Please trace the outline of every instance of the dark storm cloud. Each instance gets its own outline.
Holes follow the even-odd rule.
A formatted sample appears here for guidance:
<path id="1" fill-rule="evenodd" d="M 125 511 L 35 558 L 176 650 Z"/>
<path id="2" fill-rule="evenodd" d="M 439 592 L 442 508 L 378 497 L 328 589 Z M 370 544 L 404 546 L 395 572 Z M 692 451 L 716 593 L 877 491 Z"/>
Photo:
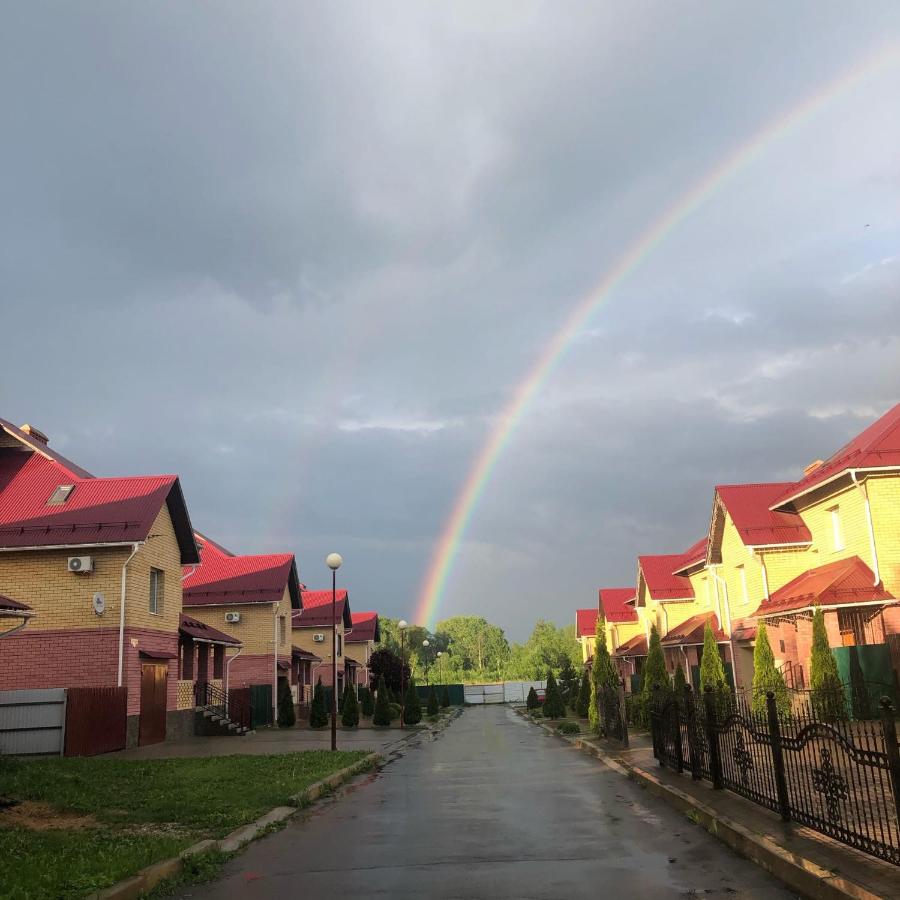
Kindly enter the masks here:
<path id="1" fill-rule="evenodd" d="M 894 4 L 871 4 L 849 16 L 843 4 L 772 6 L 643 3 L 598 5 L 462 4 L 47 5 L 19 4 L 6 13 L 0 47 L 4 139 L 0 153 L 0 278 L 3 311 L 2 415 L 45 427 L 56 445 L 97 473 L 178 471 L 196 524 L 238 550 L 295 549 L 308 584 L 322 578 L 320 558 L 338 546 L 357 604 L 407 615 L 444 519 L 477 453 L 517 385 L 568 313 L 661 210 L 759 129 L 900 32 Z M 597 312 L 516 431 L 472 521 L 442 612 L 483 611 L 521 636 L 538 614 L 564 621 L 603 584 L 632 579 L 636 553 L 678 550 L 704 530 L 715 482 L 793 476 L 896 401 L 900 376 L 897 67 L 887 68 L 780 139 L 678 227 Z"/>

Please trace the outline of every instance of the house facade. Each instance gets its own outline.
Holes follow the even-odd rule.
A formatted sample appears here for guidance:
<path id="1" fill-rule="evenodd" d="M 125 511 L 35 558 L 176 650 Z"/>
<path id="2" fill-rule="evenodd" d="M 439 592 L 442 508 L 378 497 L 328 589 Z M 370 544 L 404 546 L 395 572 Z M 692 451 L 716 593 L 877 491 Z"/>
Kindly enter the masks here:
<path id="1" fill-rule="evenodd" d="M 370 681 L 369 660 L 381 638 L 378 615 L 376 611 L 351 612 L 351 629 L 345 636 L 348 657 L 353 659 L 357 663 L 356 680 L 357 685 L 368 687 Z"/>
<path id="2" fill-rule="evenodd" d="M 589 660 L 593 657 L 596 640 L 596 627 L 599 614 L 598 608 L 576 609 L 576 637 L 581 647 L 583 664 L 587 665 Z"/>
<path id="3" fill-rule="evenodd" d="M 337 690 L 339 698 L 348 680 L 353 678 L 355 683 L 357 665 L 353 662 L 348 664 L 345 654 L 345 639 L 352 626 L 352 618 L 348 594 L 346 590 L 337 591 L 333 612 L 332 594 L 331 590 L 321 591 L 302 590 L 302 609 L 294 613 L 292 623 L 294 645 L 321 658 L 321 663 L 316 670 L 314 678 L 321 678 L 323 686 L 332 686 L 332 655 L 333 639 L 336 652 Z"/>
<path id="4" fill-rule="evenodd" d="M 127 744 L 151 743 L 188 727 L 177 709 L 177 661 L 182 597 L 181 568 L 200 560 L 177 475 L 98 478 L 51 450 L 47 436 L 30 426 L 18 428 L 0 419 L 0 594 L 31 610 L 28 626 L 4 638 L 0 690 L 124 686 L 127 694 Z M 0 619 L 0 630 L 7 631 L 9 618 Z"/>

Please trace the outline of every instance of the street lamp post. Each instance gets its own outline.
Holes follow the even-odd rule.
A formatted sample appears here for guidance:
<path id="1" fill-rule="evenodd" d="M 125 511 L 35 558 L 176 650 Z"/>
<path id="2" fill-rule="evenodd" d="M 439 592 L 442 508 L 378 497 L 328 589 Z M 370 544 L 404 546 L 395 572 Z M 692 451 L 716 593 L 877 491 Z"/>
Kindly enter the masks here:
<path id="1" fill-rule="evenodd" d="M 404 728 L 405 710 L 405 696 L 406 692 L 405 685 L 405 632 L 408 624 L 405 620 L 401 619 L 398 624 L 401 637 L 401 710 L 400 725 L 402 730 Z"/>
<path id="2" fill-rule="evenodd" d="M 337 751 L 337 743 L 336 718 L 337 712 L 337 684 L 336 675 L 337 671 L 336 652 L 336 572 L 342 563 L 342 557 L 337 553 L 331 553 L 326 558 L 326 564 L 332 571 L 332 687 L 331 710 L 331 751 Z"/>
<path id="3" fill-rule="evenodd" d="M 440 684 L 443 685 L 442 663 L 443 655 L 442 651 L 438 651 L 436 655 L 438 660 L 439 666 L 439 674 Z"/>
<path id="4" fill-rule="evenodd" d="M 430 646 L 430 642 L 425 638 L 422 645 L 424 652 L 424 661 L 425 669 L 426 685 L 430 685 L 429 676 L 429 669 L 427 648 Z"/>

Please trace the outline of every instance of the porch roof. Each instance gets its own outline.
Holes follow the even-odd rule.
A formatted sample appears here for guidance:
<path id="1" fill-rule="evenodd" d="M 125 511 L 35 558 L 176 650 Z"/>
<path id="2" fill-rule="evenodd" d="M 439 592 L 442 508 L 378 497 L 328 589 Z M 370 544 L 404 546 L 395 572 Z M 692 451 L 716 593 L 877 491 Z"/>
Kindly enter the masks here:
<path id="1" fill-rule="evenodd" d="M 712 613 L 701 613 L 670 629 L 666 636 L 661 639 L 662 647 L 702 645 L 704 641 L 705 627 L 709 621 L 717 642 L 727 642 L 728 638 L 721 629 L 716 615 Z"/>
<path id="2" fill-rule="evenodd" d="M 345 653 L 344 657 L 345 661 L 345 666 L 349 668 L 357 668 L 361 667 L 361 663 L 349 656 Z"/>
<path id="3" fill-rule="evenodd" d="M 766 617 L 807 609 L 815 605 L 836 607 L 857 604 L 890 604 L 896 602 L 894 597 L 885 590 L 882 583 L 875 584 L 872 571 L 857 555 L 808 570 L 772 593 L 769 599 L 762 602 L 753 616 Z"/>
<path id="4" fill-rule="evenodd" d="M 294 645 L 292 648 L 292 656 L 299 659 L 310 661 L 322 662 L 322 658 L 311 652 Z"/>
<path id="5" fill-rule="evenodd" d="M 33 611 L 31 607 L 3 595 L 0 595 L 0 617 L 7 616 L 13 616 L 17 618 L 26 618 L 34 615 Z"/>
<path id="6" fill-rule="evenodd" d="M 645 657 L 648 653 L 647 638 L 643 635 L 637 635 L 620 646 L 612 655 L 616 657 Z"/>
<path id="7" fill-rule="evenodd" d="M 186 637 L 196 640 L 230 646 L 241 646 L 241 641 L 186 614 L 182 613 L 180 618 L 179 631 L 180 636 Z"/>

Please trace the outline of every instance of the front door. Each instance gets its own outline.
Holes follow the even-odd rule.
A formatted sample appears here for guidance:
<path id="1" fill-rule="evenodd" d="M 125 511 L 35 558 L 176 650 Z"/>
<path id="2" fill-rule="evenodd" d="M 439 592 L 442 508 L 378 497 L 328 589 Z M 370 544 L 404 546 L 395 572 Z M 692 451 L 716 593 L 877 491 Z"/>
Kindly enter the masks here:
<path id="1" fill-rule="evenodd" d="M 139 745 L 153 744 L 163 741 L 166 735 L 166 710 L 168 663 L 141 663 L 141 693 L 139 727 Z"/>

